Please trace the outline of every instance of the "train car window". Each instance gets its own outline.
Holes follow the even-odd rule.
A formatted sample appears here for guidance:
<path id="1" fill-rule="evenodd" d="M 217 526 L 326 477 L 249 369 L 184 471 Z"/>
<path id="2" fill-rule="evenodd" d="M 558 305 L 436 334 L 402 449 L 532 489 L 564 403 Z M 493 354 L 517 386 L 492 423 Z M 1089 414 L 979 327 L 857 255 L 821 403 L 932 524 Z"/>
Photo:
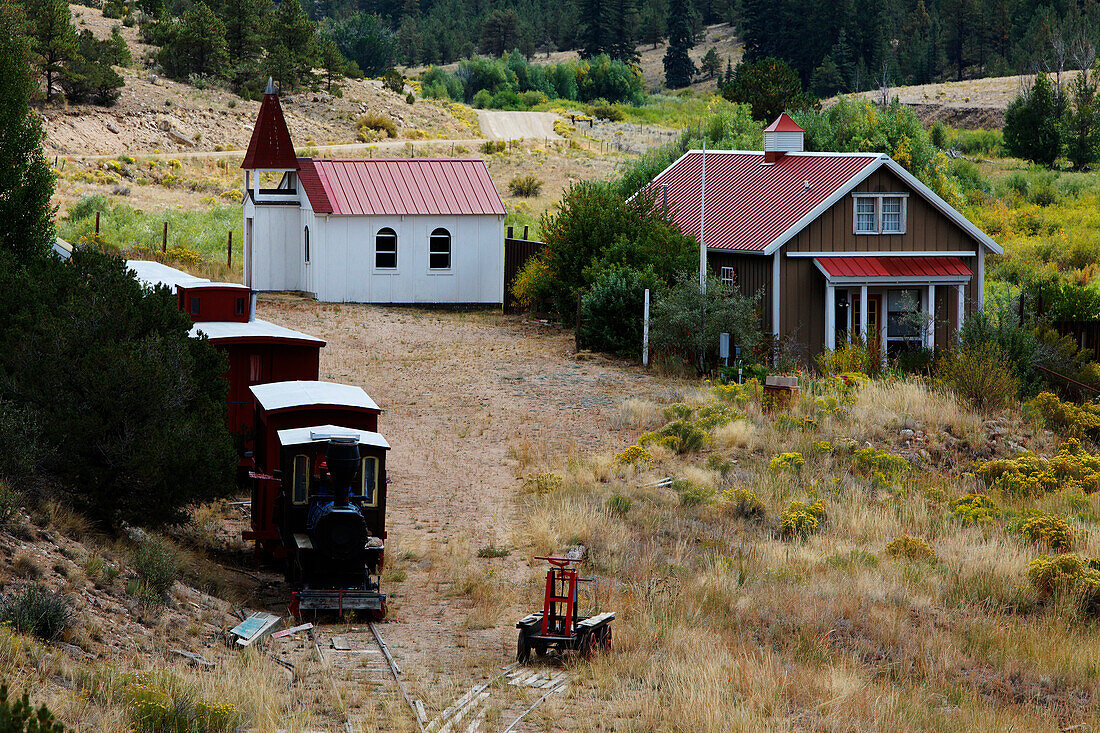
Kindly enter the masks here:
<path id="1" fill-rule="evenodd" d="M 308 490 L 310 473 L 309 468 L 309 457 L 302 454 L 294 456 L 293 467 L 292 490 L 292 502 L 296 505 L 304 504 L 308 502 Z"/>
<path id="2" fill-rule="evenodd" d="M 364 499 L 363 505 L 367 507 L 376 507 L 378 504 L 378 493 L 377 488 L 378 480 L 378 459 L 375 457 L 366 457 L 362 459 L 362 465 L 361 476 L 362 484 L 361 488 Z"/>

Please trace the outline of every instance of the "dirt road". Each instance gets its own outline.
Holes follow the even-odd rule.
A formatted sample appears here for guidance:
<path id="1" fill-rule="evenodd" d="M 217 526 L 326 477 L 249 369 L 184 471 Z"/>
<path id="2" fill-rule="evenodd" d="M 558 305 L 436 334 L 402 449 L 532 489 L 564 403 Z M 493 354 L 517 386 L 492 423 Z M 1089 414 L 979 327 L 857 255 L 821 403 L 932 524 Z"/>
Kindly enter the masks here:
<path id="1" fill-rule="evenodd" d="M 534 572 L 522 547 L 527 538 L 517 533 L 524 474 L 537 470 L 540 457 L 626 441 L 613 424 L 622 399 L 671 388 L 637 368 L 608 360 L 577 361 L 570 334 L 556 327 L 489 313 L 453 313 L 344 304 L 319 304 L 304 300 L 272 297 L 260 300 L 259 316 L 328 340 L 321 354 L 321 379 L 362 385 L 384 410 L 379 426 L 393 447 L 387 462 L 390 473 L 387 562 L 408 577 L 389 581 L 391 619 L 380 627 L 403 672 L 412 696 L 422 700 L 432 718 L 476 685 L 489 680 L 515 659 L 515 620 L 542 602 L 539 589 L 527 585 Z M 509 686 L 509 695 L 494 695 L 486 730 L 499 729 L 538 697 Z M 495 587 L 510 600 L 479 599 L 461 586 Z M 511 553 L 504 557 L 478 557 L 486 547 Z M 555 718 L 555 725 L 568 729 L 575 724 Z M 378 721 L 380 730 L 395 729 Z"/>
<path id="2" fill-rule="evenodd" d="M 533 112 L 481 110 L 478 113 L 480 127 L 484 135 L 492 140 L 539 139 L 563 139 L 553 130 L 553 122 L 559 118 L 557 114 L 549 112 Z"/>

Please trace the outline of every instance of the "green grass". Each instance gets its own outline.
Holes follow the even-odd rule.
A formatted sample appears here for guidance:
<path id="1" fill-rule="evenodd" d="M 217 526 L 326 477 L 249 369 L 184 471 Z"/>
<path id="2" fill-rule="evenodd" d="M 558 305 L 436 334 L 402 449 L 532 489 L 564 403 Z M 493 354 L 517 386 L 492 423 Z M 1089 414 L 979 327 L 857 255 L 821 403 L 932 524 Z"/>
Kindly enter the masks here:
<path id="1" fill-rule="evenodd" d="M 122 204 L 110 205 L 104 196 L 85 196 L 70 208 L 65 217 L 58 220 L 58 234 L 65 240 L 75 244 L 87 240 L 95 233 L 95 213 L 100 212 L 100 236 L 107 245 L 119 249 L 122 253 L 143 248 L 157 252 L 161 251 L 164 222 L 168 222 L 168 249 L 191 249 L 207 261 L 225 264 L 228 233 L 233 231 L 234 269 L 239 271 L 243 244 L 241 210 L 239 205 L 217 206 L 204 209 L 174 210 L 147 212 Z"/>

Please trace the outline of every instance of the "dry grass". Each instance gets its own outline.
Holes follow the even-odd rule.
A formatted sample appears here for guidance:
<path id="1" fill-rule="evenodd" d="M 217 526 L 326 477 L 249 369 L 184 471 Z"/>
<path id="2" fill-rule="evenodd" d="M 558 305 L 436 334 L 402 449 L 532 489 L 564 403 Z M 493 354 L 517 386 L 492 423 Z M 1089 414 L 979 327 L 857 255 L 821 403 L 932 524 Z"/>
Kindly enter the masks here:
<path id="1" fill-rule="evenodd" d="M 949 499 L 975 490 L 972 459 L 954 458 L 955 470 L 927 474 L 920 465 L 891 477 L 857 469 L 850 448 L 837 448 L 844 436 L 874 441 L 888 451 L 906 450 L 898 432 L 905 427 L 932 436 L 949 430 L 961 450 L 984 449 L 987 440 L 981 419 L 946 396 L 915 382 L 869 383 L 836 411 L 796 424 L 749 404 L 742 407 L 748 417 L 713 430 L 709 449 L 734 462 L 727 478 L 706 467 L 707 453 L 679 455 L 657 450 L 651 467 L 607 465 L 605 454 L 559 461 L 560 487 L 526 498 L 528 551 L 555 554 L 578 542 L 589 548 L 589 573 L 602 577 L 600 606 L 618 611 L 615 652 L 576 669 L 607 710 L 605 724 L 626 730 L 1019 730 L 1048 729 L 1084 722 L 1096 726 L 1100 685 L 1094 620 L 1069 607 L 1038 605 L 1026 579 L 1027 562 L 1040 552 L 1003 521 L 987 527 L 965 527 L 947 516 Z M 708 487 L 742 485 L 758 494 L 768 513 L 763 522 L 738 521 L 719 511 L 720 494 L 698 505 L 683 502 L 674 489 L 646 485 L 666 475 Z M 785 541 L 777 533 L 777 518 L 791 499 L 823 502 L 828 520 L 805 540 Z M 937 559 L 890 557 L 885 545 L 902 534 L 926 539 Z M 1000 504 L 1017 508 L 1082 506 L 1080 499 L 1056 494 L 1030 501 L 995 496 Z M 806 463 L 796 471 L 768 470 L 770 455 L 782 451 L 803 451 Z M 791 408 L 791 417 L 811 417 L 814 398 L 831 396 L 816 386 Z M 1073 523 L 1084 547 L 1100 549 L 1094 524 L 1080 518 Z M 652 403 L 636 400 L 619 414 L 653 413 Z M 606 504 L 613 495 L 631 499 L 626 511 L 609 512 Z"/>

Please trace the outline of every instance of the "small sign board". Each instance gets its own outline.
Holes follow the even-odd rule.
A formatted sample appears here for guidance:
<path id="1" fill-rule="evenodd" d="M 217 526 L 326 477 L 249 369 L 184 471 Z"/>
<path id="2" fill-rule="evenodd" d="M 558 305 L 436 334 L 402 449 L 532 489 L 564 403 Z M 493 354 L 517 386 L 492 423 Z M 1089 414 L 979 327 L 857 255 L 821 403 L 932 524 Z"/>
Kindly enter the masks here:
<path id="1" fill-rule="evenodd" d="M 248 646 L 269 633 L 282 619 L 278 616 L 263 612 L 256 612 L 229 631 L 238 638 L 237 645 Z"/>

